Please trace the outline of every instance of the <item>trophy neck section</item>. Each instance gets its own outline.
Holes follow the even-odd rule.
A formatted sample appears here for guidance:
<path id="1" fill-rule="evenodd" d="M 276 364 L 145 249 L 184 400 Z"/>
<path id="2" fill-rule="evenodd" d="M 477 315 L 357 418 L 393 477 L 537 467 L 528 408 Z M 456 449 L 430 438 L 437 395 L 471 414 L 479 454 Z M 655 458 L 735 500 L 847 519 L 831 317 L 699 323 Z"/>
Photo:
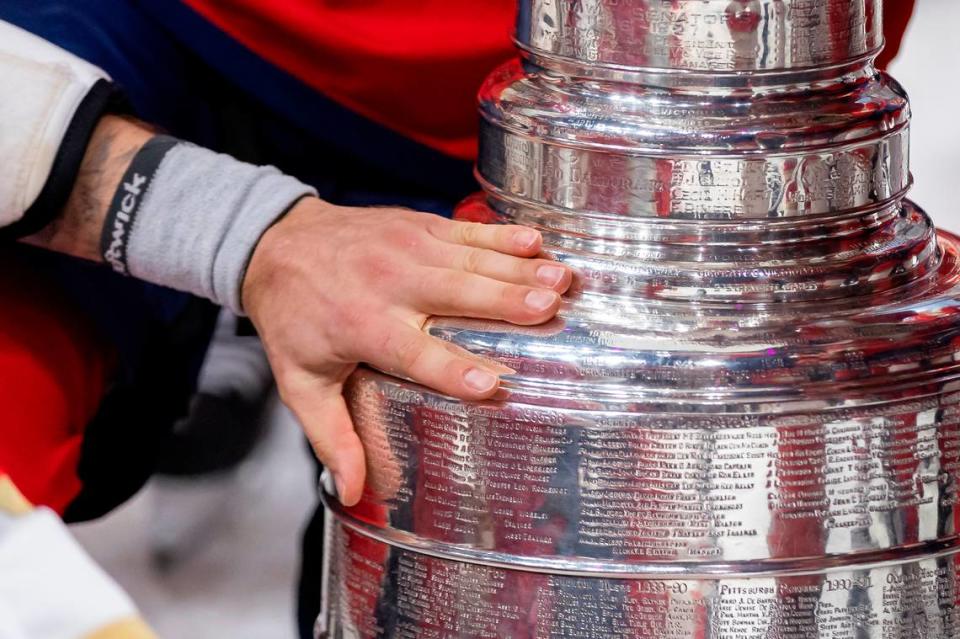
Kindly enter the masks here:
<path id="1" fill-rule="evenodd" d="M 548 248 L 583 275 L 579 309 L 589 308 L 594 298 L 730 304 L 813 303 L 855 299 L 859 305 L 875 296 L 925 290 L 943 259 L 928 216 L 903 202 L 911 183 L 909 167 L 909 102 L 901 86 L 866 60 L 847 73 L 816 69 L 823 77 L 789 85 L 757 86 L 755 77 L 769 72 L 740 72 L 745 85 L 734 88 L 719 83 L 679 88 L 561 74 L 528 62 L 510 62 L 493 73 L 480 91 L 481 132 L 476 174 L 487 196 L 478 221 L 525 224 L 540 229 Z M 674 5 L 712 7 L 715 2 L 678 2 Z"/>
<path id="2" fill-rule="evenodd" d="M 511 62 L 492 74 L 480 92 L 481 133 L 477 172 L 484 190 L 524 205 L 561 209 L 577 216 L 588 214 L 632 219 L 715 220 L 770 220 L 814 216 L 841 216 L 866 208 L 882 208 L 903 198 L 909 186 L 909 102 L 901 87 L 886 75 L 872 71 L 785 91 L 708 93 L 660 89 L 625 83 L 552 76 L 531 66 Z"/>
<path id="3" fill-rule="evenodd" d="M 520 0 L 516 36 L 517 45 L 537 64 L 565 75 L 672 84 L 681 76 L 706 75 L 713 78 L 744 73 L 776 75 L 819 68 L 842 67 L 871 59 L 883 47 L 882 0 Z"/>

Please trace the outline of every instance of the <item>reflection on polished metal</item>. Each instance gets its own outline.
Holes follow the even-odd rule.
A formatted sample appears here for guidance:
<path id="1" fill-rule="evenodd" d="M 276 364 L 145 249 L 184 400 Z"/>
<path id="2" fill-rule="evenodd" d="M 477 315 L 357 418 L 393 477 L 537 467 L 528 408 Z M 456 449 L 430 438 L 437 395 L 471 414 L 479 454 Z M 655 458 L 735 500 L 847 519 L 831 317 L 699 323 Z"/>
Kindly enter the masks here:
<path id="1" fill-rule="evenodd" d="M 346 509 L 329 496 L 325 610 L 318 624 L 321 635 L 338 638 L 568 638 L 879 639 L 960 637 L 958 559 L 960 440 L 960 240 L 934 230 L 927 215 L 907 200 L 909 103 L 898 84 L 872 66 L 881 44 L 881 0 L 521 0 L 517 40 L 524 58 L 495 71 L 481 91 L 482 137 L 477 173 L 485 192 L 460 207 L 463 220 L 522 223 L 542 230 L 550 253 L 577 269 L 579 278 L 558 319 L 533 329 L 458 319 L 432 320 L 429 333 L 516 369 L 495 401 L 467 404 L 377 372 L 363 369 L 352 378 L 348 397 L 368 458 L 368 486 L 362 503 Z"/>

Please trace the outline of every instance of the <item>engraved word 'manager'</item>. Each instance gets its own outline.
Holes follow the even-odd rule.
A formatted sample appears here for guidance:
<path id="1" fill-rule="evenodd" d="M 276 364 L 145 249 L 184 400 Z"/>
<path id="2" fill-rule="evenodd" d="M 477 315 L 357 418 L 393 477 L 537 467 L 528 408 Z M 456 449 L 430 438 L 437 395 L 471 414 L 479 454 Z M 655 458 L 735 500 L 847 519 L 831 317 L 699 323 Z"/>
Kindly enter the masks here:
<path id="1" fill-rule="evenodd" d="M 531 328 L 459 319 L 434 319 L 429 333 L 516 369 L 496 402 L 464 403 L 372 370 L 360 370 L 349 383 L 348 400 L 368 457 L 368 486 L 361 504 L 346 509 L 328 494 L 326 600 L 317 635 L 334 639 L 806 639 L 960 638 L 960 537 L 960 239 L 935 230 L 926 214 L 904 198 L 909 186 L 909 103 L 900 85 L 872 65 L 882 45 L 882 0 L 521 0 L 516 37 L 522 58 L 494 71 L 480 91 L 482 130 L 477 175 L 484 192 L 461 205 L 460 219 L 529 225 L 542 231 L 549 252 L 578 271 L 576 287 L 553 323 Z"/>

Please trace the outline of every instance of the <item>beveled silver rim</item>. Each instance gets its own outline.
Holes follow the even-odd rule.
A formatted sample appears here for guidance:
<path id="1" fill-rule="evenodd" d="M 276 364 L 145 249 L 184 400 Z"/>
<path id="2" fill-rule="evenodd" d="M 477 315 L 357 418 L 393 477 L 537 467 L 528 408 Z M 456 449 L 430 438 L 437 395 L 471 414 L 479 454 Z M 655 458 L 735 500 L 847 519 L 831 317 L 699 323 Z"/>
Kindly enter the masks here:
<path id="1" fill-rule="evenodd" d="M 919 560 L 934 560 L 960 554 L 960 535 L 909 546 L 883 550 L 820 556 L 806 559 L 729 562 L 695 562 L 683 561 L 647 562 L 630 564 L 600 561 L 584 558 L 559 559 L 523 556 L 475 549 L 421 538 L 403 531 L 370 525 L 351 517 L 335 498 L 322 489 L 320 495 L 325 508 L 342 525 L 368 538 L 386 545 L 449 561 L 460 562 L 501 569 L 578 577 L 624 579 L 704 580 L 738 577 L 747 578 L 800 576 L 826 574 L 853 569 L 868 570 L 906 564 Z"/>

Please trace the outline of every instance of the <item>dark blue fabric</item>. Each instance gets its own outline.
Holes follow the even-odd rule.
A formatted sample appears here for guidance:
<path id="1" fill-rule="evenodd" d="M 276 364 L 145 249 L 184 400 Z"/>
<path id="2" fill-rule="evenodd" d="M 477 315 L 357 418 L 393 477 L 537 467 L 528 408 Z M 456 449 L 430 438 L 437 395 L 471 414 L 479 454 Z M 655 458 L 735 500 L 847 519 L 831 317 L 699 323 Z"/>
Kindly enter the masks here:
<path id="1" fill-rule="evenodd" d="M 368 120 L 320 94 L 299 80 L 274 66 L 232 39 L 182 3 L 168 0 L 140 0 L 144 11 L 219 74 L 262 102 L 272 113 L 309 135 L 300 142 L 314 148 L 322 147 L 356 157 L 398 178 L 411 181 L 428 190 L 456 197 L 475 188 L 470 163 L 451 158 Z"/>
<path id="2" fill-rule="evenodd" d="M 336 199 L 338 192 L 355 204 L 363 202 L 365 196 L 377 204 L 414 197 L 421 200 L 455 200 L 475 188 L 470 164 L 441 154 L 349 111 L 245 48 L 182 3 L 169 0 L 0 0 L 0 18 L 23 27 L 102 67 L 122 87 L 139 117 L 164 127 L 176 136 L 219 150 L 232 151 L 229 138 L 236 134 L 223 119 L 225 107 L 257 114 L 256 131 L 241 132 L 245 138 L 254 134 L 262 160 L 319 186 Z"/>

